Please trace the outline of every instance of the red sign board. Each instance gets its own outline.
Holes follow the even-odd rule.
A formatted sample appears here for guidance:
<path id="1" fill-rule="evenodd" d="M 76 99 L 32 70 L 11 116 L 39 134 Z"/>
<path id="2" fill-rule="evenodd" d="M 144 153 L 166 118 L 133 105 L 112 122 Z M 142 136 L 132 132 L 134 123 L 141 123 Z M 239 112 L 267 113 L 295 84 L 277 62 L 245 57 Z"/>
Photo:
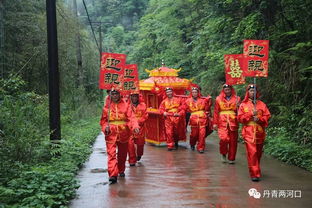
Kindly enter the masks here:
<path id="1" fill-rule="evenodd" d="M 124 71 L 124 67 L 126 62 L 126 55 L 124 54 L 108 53 L 102 53 L 101 62 L 100 72 L 99 83 L 99 88 L 102 89 L 110 89 L 113 87 L 118 89 L 122 89 Z"/>
<path id="2" fill-rule="evenodd" d="M 267 77 L 268 75 L 268 67 L 269 45 L 269 40 L 244 40 L 244 50 L 243 48 L 244 59 L 243 68 L 244 76 L 253 77 Z"/>
<path id="3" fill-rule="evenodd" d="M 139 84 L 138 69 L 136 64 L 127 64 L 129 65 L 125 65 L 124 69 L 123 80 L 123 85 L 122 90 L 125 91 L 131 92 L 132 91 L 138 91 L 139 89 Z"/>
<path id="4" fill-rule="evenodd" d="M 225 71 L 226 83 L 230 85 L 244 84 L 245 82 L 245 78 L 243 74 L 242 65 L 243 67 L 243 61 L 244 57 L 243 54 L 232 54 L 228 55 L 224 55 Z"/>

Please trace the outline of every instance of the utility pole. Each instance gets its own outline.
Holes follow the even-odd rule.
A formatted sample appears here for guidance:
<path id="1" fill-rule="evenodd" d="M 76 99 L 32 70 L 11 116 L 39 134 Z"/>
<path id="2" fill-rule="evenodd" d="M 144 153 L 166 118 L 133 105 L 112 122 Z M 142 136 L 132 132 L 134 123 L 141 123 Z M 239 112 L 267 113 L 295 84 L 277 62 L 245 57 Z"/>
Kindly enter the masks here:
<path id="1" fill-rule="evenodd" d="M 60 116 L 60 107 L 59 84 L 59 80 L 58 57 L 58 48 L 57 33 L 56 10 L 56 0 L 46 0 L 47 29 L 48 49 L 48 62 L 49 74 L 48 72 L 49 78 L 49 104 L 50 136 L 50 140 L 56 141 L 61 139 Z"/>
<path id="2" fill-rule="evenodd" d="M 4 57 L 5 59 L 4 50 L 4 36 L 5 38 L 4 29 L 4 7 L 3 3 L 4 4 L 2 0 L 0 0 L 0 60 L 1 78 L 4 78 L 4 73 L 5 69 L 4 68 L 5 62 Z"/>

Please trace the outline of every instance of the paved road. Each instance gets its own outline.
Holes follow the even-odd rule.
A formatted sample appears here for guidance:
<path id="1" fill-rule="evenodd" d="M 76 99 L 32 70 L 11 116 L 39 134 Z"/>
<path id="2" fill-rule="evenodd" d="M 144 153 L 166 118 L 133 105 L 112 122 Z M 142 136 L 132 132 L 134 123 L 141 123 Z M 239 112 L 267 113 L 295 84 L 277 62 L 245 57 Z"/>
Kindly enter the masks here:
<path id="1" fill-rule="evenodd" d="M 170 152 L 164 147 L 145 146 L 145 154 L 137 167 L 130 167 L 127 163 L 126 177 L 119 179 L 117 184 L 109 185 L 108 181 L 106 152 L 103 135 L 99 135 L 93 147 L 94 151 L 77 177 L 81 182 L 77 198 L 73 200 L 70 206 L 74 208 L 122 208 L 126 207 L 133 208 L 177 208 L 182 207 L 193 208 L 235 208 L 250 207 L 255 208 L 260 207 L 277 208 L 281 207 L 286 208 L 303 208 L 312 207 L 312 174 L 302 169 L 282 163 L 268 156 L 262 156 L 262 181 L 256 183 L 250 181 L 244 147 L 241 143 L 238 148 L 237 161 L 235 165 L 221 163 L 218 151 L 218 139 L 214 136 L 207 139 L 207 150 L 204 154 L 200 154 L 195 151 L 191 151 L 186 144 L 176 151 Z M 254 187 L 261 195 L 259 199 L 249 196 L 248 191 Z"/>

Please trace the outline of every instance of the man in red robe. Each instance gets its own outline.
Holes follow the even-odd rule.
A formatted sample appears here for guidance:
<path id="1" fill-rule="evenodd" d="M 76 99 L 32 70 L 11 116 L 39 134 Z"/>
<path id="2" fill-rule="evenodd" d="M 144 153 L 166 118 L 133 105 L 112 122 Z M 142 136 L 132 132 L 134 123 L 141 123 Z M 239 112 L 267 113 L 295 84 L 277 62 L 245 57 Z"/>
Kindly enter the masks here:
<path id="1" fill-rule="evenodd" d="M 252 181 L 256 182 L 260 180 L 261 174 L 260 165 L 260 161 L 262 153 L 263 144 L 266 136 L 265 129 L 268 125 L 268 121 L 271 115 L 265 103 L 259 100 L 258 99 L 259 95 L 258 90 L 254 84 L 250 84 L 247 88 L 244 100 L 242 102 L 239 108 L 238 115 L 238 121 L 243 124 L 242 135 L 245 142 L 249 170 L 250 176 Z"/>
<path id="2" fill-rule="evenodd" d="M 105 135 L 108 159 L 108 167 L 109 181 L 116 184 L 118 173 L 120 177 L 124 177 L 125 164 L 127 157 L 128 147 L 128 143 L 130 135 L 130 129 L 134 131 L 135 133 L 139 133 L 139 126 L 137 120 L 132 112 L 130 104 L 122 99 L 118 90 L 112 90 L 110 94 L 110 104 L 105 104 L 102 113 L 100 124 Z"/>
<path id="3" fill-rule="evenodd" d="M 206 126 L 208 125 L 209 114 L 210 110 L 209 100 L 205 98 L 201 97 L 199 89 L 197 87 L 193 87 L 191 91 L 191 97 L 186 100 L 183 106 L 183 108 L 186 112 L 190 112 L 191 113 L 189 121 L 189 125 L 191 126 L 190 143 L 191 149 L 194 150 L 195 148 L 196 142 L 197 144 L 196 148 L 199 153 L 204 153 L 205 147 L 206 130 Z"/>
<path id="4" fill-rule="evenodd" d="M 219 146 L 219 150 L 223 162 L 227 162 L 226 156 L 228 159 L 230 164 L 235 164 L 235 158 L 237 150 L 238 128 L 239 127 L 237 119 L 237 109 L 240 99 L 236 94 L 234 88 L 230 85 L 224 84 L 221 92 L 216 99 L 214 109 L 214 129 L 218 131 L 218 135 L 220 139 Z"/>
<path id="5" fill-rule="evenodd" d="M 140 132 L 137 134 L 132 134 L 130 138 L 128 148 L 129 158 L 129 162 L 130 166 L 135 166 L 136 162 L 140 160 L 142 156 L 144 151 L 145 137 L 145 132 L 146 130 L 144 124 L 148 117 L 147 109 L 146 105 L 143 100 L 142 96 L 139 95 L 139 92 L 135 92 L 130 95 L 131 109 L 137 120 L 140 127 Z"/>
<path id="6" fill-rule="evenodd" d="M 162 101 L 159 108 L 160 114 L 164 116 L 165 124 L 165 132 L 166 134 L 168 151 L 173 151 L 171 150 L 177 149 L 178 143 L 179 138 L 178 137 L 179 134 L 178 129 L 178 125 L 180 120 L 180 116 L 184 116 L 184 112 L 182 108 L 182 103 L 180 98 L 174 96 L 173 93 L 173 89 L 169 87 L 168 86 L 165 90 L 166 94 L 166 98 Z"/>

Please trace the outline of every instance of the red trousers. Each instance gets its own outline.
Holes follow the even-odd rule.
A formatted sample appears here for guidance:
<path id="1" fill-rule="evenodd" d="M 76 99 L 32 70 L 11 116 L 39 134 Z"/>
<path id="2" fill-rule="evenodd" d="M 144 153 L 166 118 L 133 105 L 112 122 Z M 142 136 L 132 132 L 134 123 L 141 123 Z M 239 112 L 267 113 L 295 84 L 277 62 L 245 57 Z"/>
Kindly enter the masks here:
<path id="1" fill-rule="evenodd" d="M 219 128 L 218 131 L 219 139 L 220 137 L 219 148 L 220 154 L 225 155 L 229 154 L 228 155 L 228 160 L 232 160 L 231 161 L 235 160 L 237 149 L 238 131 L 232 131 L 228 128 Z"/>
<path id="2" fill-rule="evenodd" d="M 195 146 L 197 142 L 197 149 L 198 151 L 206 149 L 205 148 L 205 144 L 206 130 L 206 126 L 201 126 L 197 125 L 199 126 L 191 126 L 190 143 L 191 146 Z"/>
<path id="3" fill-rule="evenodd" d="M 260 161 L 262 153 L 263 146 L 263 142 L 262 144 L 254 144 L 246 142 L 245 143 L 247 156 L 249 171 L 251 179 L 252 178 L 259 177 L 261 176 Z"/>
<path id="4" fill-rule="evenodd" d="M 165 118 L 165 131 L 167 139 L 167 147 L 170 148 L 174 148 L 175 142 L 178 141 L 178 127 L 179 117 L 178 117 L 169 116 Z"/>
<path id="5" fill-rule="evenodd" d="M 128 148 L 129 160 L 129 164 L 135 164 L 137 161 L 137 156 L 142 156 L 144 151 L 144 147 L 145 141 L 144 137 L 141 137 L 139 136 L 136 138 L 133 136 L 132 135 L 129 141 Z"/>
<path id="6" fill-rule="evenodd" d="M 123 173 L 125 170 L 125 165 L 127 157 L 128 147 L 128 142 L 122 143 L 117 141 L 117 142 L 112 143 L 110 142 L 106 142 L 107 151 L 108 159 L 108 171 L 109 177 L 118 176 L 118 173 Z M 117 150 L 118 147 L 118 152 L 116 152 Z"/>

